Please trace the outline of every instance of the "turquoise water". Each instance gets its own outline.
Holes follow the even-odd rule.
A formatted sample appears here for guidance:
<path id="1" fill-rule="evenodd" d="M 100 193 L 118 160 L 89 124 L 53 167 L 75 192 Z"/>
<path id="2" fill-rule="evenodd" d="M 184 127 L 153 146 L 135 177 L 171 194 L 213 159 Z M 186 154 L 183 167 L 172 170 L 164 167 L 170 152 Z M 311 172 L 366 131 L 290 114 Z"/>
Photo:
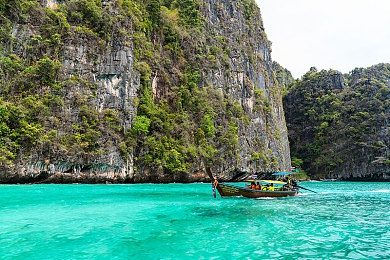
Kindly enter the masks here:
<path id="1" fill-rule="evenodd" d="M 318 195 L 307 191 L 295 197 L 268 199 L 224 198 L 212 198 L 211 184 L 160 184 L 108 185 L 0 185 L 0 259 L 390 259 L 390 183 L 305 182 L 300 185 L 318 192 Z"/>

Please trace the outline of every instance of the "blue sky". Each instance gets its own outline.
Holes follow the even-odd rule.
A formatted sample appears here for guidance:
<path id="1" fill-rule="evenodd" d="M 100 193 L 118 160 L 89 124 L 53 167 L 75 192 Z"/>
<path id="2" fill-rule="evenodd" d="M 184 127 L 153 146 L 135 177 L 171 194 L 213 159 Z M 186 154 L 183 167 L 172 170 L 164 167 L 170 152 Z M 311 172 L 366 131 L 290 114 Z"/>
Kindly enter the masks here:
<path id="1" fill-rule="evenodd" d="M 291 71 L 294 78 L 299 78 L 313 66 L 320 70 L 336 69 L 346 74 L 357 67 L 368 67 L 382 62 L 390 64 L 390 0 L 267 0 L 256 0 L 261 12 L 266 33 L 272 44 L 272 59 Z"/>

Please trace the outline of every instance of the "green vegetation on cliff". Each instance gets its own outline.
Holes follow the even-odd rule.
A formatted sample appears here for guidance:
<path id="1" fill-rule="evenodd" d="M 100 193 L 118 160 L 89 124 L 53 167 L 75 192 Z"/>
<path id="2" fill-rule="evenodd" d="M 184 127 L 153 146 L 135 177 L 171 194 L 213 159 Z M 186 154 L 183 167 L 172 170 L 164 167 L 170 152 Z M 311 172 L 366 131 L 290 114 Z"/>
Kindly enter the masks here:
<path id="1" fill-rule="evenodd" d="M 389 120 L 390 108 L 390 64 L 379 64 L 365 69 L 357 68 L 347 75 L 343 75 L 336 71 L 317 71 L 314 67 L 300 79 L 295 81 L 289 88 L 284 100 L 284 104 L 292 157 L 301 158 L 303 162 L 303 168 L 307 169 L 311 175 L 328 178 L 355 178 L 380 179 L 381 174 L 389 172 L 390 160 Z M 364 172 L 358 176 L 351 177 L 355 172 Z"/>
<path id="2" fill-rule="evenodd" d="M 117 113 L 108 109 L 98 114 L 93 103 L 96 86 L 75 75 L 64 82 L 60 74 L 62 67 L 61 61 L 66 39 L 86 36 L 98 42 L 103 47 L 113 38 L 119 40 L 133 37 L 137 66 L 141 74 L 141 95 L 134 127 L 127 132 L 128 140 L 122 150 L 126 154 L 128 145 L 145 150 L 142 157 L 146 164 L 155 164 L 172 172 L 184 172 L 188 170 L 189 157 L 203 155 L 210 159 L 215 150 L 206 139 L 215 136 L 213 117 L 215 115 L 207 89 L 198 89 L 199 81 L 198 65 L 195 60 L 187 57 L 180 41 L 185 37 L 194 45 L 199 45 L 195 37 L 190 36 L 195 31 L 201 32 L 202 25 L 198 2 L 190 0 L 176 2 L 119 0 L 112 6 L 103 6 L 101 0 L 77 0 L 61 1 L 54 9 L 42 7 L 37 1 L 21 0 L 0 2 L 1 26 L 0 90 L 2 97 L 0 107 L 1 126 L 0 131 L 1 166 L 5 167 L 12 164 L 19 154 L 25 156 L 36 153 L 44 153 L 35 157 L 39 159 L 50 158 L 54 146 L 66 153 L 73 153 L 75 157 L 96 156 L 103 152 L 101 136 L 121 142 L 123 129 Z M 163 72 L 168 74 L 173 62 L 181 64 L 178 68 L 183 70 L 173 95 L 169 97 L 161 97 L 157 103 L 153 99 L 150 83 L 151 73 L 150 66 L 159 66 Z M 78 119 L 71 125 L 59 126 L 65 133 L 58 135 L 59 124 L 70 119 L 61 116 L 68 93 L 74 89 L 85 89 L 89 90 L 78 92 L 72 109 L 78 111 Z M 12 35 L 13 23 L 28 24 L 40 28 L 28 39 L 15 39 Z M 121 11 L 116 16 L 112 15 L 110 8 L 116 8 Z M 200 144 L 204 151 L 197 151 L 194 144 Z M 132 22 L 132 28 L 124 28 L 128 21 Z M 203 55 L 203 48 L 198 48 L 198 53 Z M 183 132 L 192 134 L 181 136 Z"/>
<path id="3" fill-rule="evenodd" d="M 24 160 L 41 164 L 46 170 L 49 163 L 55 163 L 57 167 L 71 171 L 71 167 L 90 169 L 107 166 L 98 160 L 119 146 L 125 161 L 134 155 L 135 173 L 141 173 L 150 169 L 182 179 L 182 175 L 188 173 L 192 164 L 200 164 L 201 159 L 211 160 L 223 164 L 226 158 L 238 158 L 239 145 L 238 136 L 240 125 L 249 124 L 249 118 L 245 115 L 243 106 L 230 96 L 217 91 L 202 78 L 208 70 L 224 67 L 228 77 L 231 51 L 227 46 L 226 36 L 214 36 L 205 34 L 205 17 L 201 16 L 202 1 L 194 0 L 171 1 L 167 0 L 152 0 L 148 1 L 132 0 L 103 1 L 99 0 L 63 0 L 50 7 L 44 7 L 36 0 L 18 0 L 6 1 L 0 0 L 0 94 L 0 165 L 2 172 Z M 99 63 L 110 49 L 129 48 L 134 55 L 134 73 L 139 75 L 139 90 L 133 104 L 137 111 L 130 128 L 125 128 L 122 114 L 128 113 L 107 107 L 97 110 L 98 84 L 92 80 L 91 71 L 96 73 Z M 251 35 L 256 27 L 251 24 L 256 6 L 254 0 L 243 0 L 238 3 L 243 9 L 245 20 Z M 272 108 L 268 100 L 269 96 L 262 95 L 261 102 L 257 102 L 258 113 L 270 114 Z M 260 150 L 261 156 L 257 160 L 268 166 L 272 153 Z M 65 60 L 70 51 L 84 55 L 71 60 Z M 252 64 L 255 58 L 248 50 L 248 64 Z M 153 80 L 158 75 L 159 89 L 155 89 Z M 77 64 L 83 62 L 91 67 L 86 69 Z M 96 77 L 107 78 L 113 77 L 110 73 Z M 247 86 L 253 88 L 246 74 Z M 275 96 L 278 90 L 274 89 L 271 95 Z M 271 78 L 265 78 L 268 84 Z"/>

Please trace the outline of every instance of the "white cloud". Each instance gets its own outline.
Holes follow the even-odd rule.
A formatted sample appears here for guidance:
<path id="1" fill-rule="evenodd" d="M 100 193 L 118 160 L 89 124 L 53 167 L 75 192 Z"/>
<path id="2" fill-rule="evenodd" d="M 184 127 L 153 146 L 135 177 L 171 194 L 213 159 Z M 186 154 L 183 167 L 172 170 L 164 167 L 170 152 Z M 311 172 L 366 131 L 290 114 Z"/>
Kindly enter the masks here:
<path id="1" fill-rule="evenodd" d="M 383 62 L 390 62 L 390 0 L 325 0 L 256 0 L 261 12 L 268 39 L 272 42 L 272 58 L 291 71 L 294 77 L 299 77 L 308 71 L 313 65 L 319 69 L 335 69 L 347 73 L 357 67 L 366 67 Z"/>

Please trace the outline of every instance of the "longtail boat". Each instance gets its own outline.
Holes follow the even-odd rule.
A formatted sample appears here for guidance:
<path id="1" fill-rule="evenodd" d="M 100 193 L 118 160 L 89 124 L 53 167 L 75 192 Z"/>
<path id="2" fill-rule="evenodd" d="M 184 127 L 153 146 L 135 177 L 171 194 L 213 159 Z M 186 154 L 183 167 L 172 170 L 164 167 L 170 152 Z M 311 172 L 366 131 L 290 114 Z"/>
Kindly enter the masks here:
<path id="1" fill-rule="evenodd" d="M 299 191 L 299 187 L 288 184 L 290 183 L 274 180 L 249 180 L 252 185 L 246 185 L 243 187 L 235 185 L 224 183 L 219 183 L 218 180 L 213 177 L 210 168 L 206 166 L 206 171 L 213 182 L 212 184 L 213 186 L 214 198 L 215 196 L 215 188 L 222 197 L 241 196 L 249 198 L 274 197 L 284 197 L 293 196 L 297 195 Z"/>

